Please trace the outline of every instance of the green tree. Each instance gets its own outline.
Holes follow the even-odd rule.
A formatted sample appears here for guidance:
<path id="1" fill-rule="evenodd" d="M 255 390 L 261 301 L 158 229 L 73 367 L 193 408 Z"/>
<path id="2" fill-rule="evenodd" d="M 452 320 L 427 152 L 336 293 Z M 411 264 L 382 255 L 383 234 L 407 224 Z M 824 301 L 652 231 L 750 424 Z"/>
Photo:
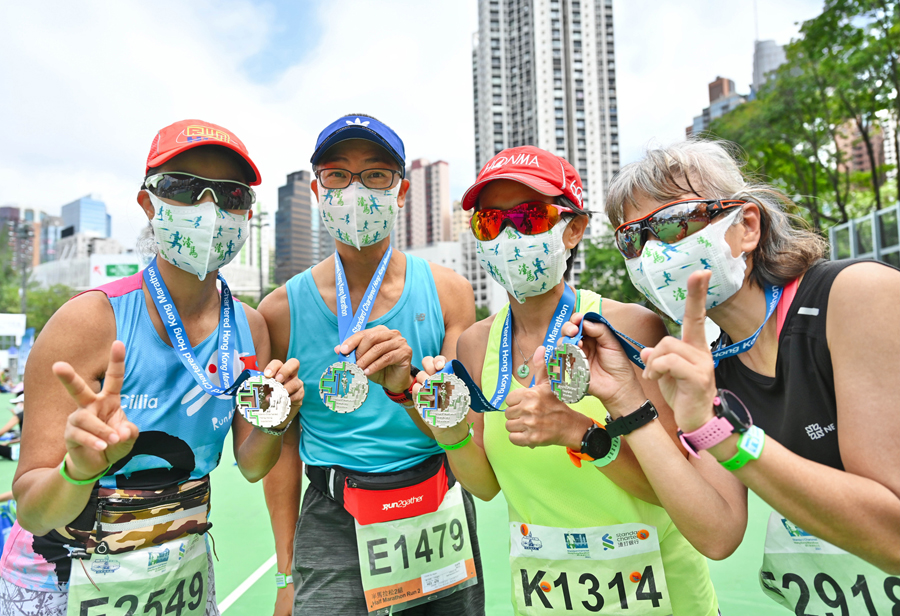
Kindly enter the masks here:
<path id="1" fill-rule="evenodd" d="M 606 298 L 625 303 L 639 303 L 643 305 L 647 305 L 645 298 L 632 284 L 622 255 L 614 245 L 611 239 L 602 239 L 597 242 L 586 242 L 582 245 L 585 250 L 584 269 L 580 275 L 579 284 L 580 288 L 591 290 Z"/>
<path id="2" fill-rule="evenodd" d="M 63 284 L 57 284 L 47 288 L 35 287 L 28 290 L 27 295 L 27 327 L 35 327 L 35 335 L 39 334 L 42 329 L 57 310 L 75 294 L 75 290 Z"/>
<path id="3" fill-rule="evenodd" d="M 476 306 L 476 321 L 480 321 L 490 316 L 490 309 L 486 306 Z"/>

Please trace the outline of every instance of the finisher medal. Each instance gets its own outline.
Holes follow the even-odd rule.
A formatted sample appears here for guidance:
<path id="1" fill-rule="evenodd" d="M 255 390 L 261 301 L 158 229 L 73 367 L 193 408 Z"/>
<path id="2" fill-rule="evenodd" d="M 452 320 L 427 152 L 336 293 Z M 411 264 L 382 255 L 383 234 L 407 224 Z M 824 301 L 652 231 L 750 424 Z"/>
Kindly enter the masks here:
<path id="1" fill-rule="evenodd" d="M 471 402 L 470 392 L 464 381 L 452 373 L 442 371 L 427 378 L 418 393 L 415 402 L 416 408 L 425 423 L 441 428 L 447 428 L 457 425 L 465 419 Z"/>
<path id="2" fill-rule="evenodd" d="M 335 412 L 346 413 L 354 411 L 360 407 L 367 398 L 369 388 L 368 379 L 362 369 L 357 366 L 355 349 L 343 357 L 347 358 L 331 364 L 321 376 L 319 383 L 319 394 L 325 406 Z M 365 328 L 392 254 L 392 246 L 388 248 L 367 288 L 356 313 L 351 315 L 350 299 L 343 267 L 339 253 L 335 253 L 335 274 L 338 329 L 341 342 Z"/>
<path id="3" fill-rule="evenodd" d="M 369 386 L 368 380 L 361 368 L 351 361 L 338 361 L 329 366 L 323 374 L 319 382 L 319 393 L 324 405 L 331 410 L 340 413 L 347 413 L 357 410 L 367 398 Z"/>
<path id="4" fill-rule="evenodd" d="M 290 412 L 290 398 L 284 385 L 276 380 L 262 375 L 257 375 L 246 379 L 239 387 L 236 394 L 237 409 L 251 425 L 264 428 L 274 428 L 286 420 Z"/>
<path id="5" fill-rule="evenodd" d="M 570 342 L 565 342 L 555 349 L 547 365 L 551 388 L 559 399 L 566 404 L 572 404 L 581 400 L 586 394 L 590 380 L 590 368 L 585 355 L 577 345 Z"/>

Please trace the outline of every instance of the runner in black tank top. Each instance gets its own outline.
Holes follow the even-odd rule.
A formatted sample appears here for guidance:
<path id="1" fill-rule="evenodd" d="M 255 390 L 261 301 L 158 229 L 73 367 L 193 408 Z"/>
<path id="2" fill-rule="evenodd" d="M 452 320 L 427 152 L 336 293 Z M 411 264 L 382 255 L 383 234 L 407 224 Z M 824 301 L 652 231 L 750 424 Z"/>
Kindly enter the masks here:
<path id="1" fill-rule="evenodd" d="M 769 596 L 799 614 L 804 613 L 900 613 L 900 469 L 896 452 L 900 437 L 900 271 L 883 263 L 859 261 L 826 262 L 827 246 L 819 235 L 797 226 L 783 210 L 791 201 L 776 188 L 747 179 L 722 143 L 692 140 L 649 151 L 644 159 L 623 168 L 610 186 L 605 206 L 632 281 L 651 302 L 683 326 L 682 340 L 668 337 L 642 352 L 645 379 L 656 379 L 674 413 L 688 453 L 710 454 L 775 510 L 769 516 L 760 584 Z M 612 363 L 616 341 L 605 327 L 585 325 L 584 331 L 603 351 L 592 367 L 592 379 Z M 706 313 L 725 332 L 711 354 L 703 329 Z M 683 497 L 696 500 L 697 520 L 709 532 L 718 532 L 694 494 Z M 681 461 L 660 450 L 672 465 L 668 482 L 682 485 Z M 739 410 L 731 416 L 720 400 Z M 736 403 L 726 389 L 743 401 Z"/>

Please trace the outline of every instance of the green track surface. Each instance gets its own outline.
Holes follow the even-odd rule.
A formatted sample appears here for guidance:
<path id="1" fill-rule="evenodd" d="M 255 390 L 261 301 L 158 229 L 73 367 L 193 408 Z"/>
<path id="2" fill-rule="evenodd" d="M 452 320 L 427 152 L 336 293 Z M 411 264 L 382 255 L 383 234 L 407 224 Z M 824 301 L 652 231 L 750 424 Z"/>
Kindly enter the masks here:
<path id="1" fill-rule="evenodd" d="M 212 475 L 213 526 L 212 533 L 218 557 L 215 569 L 217 597 L 220 604 L 274 554 L 274 544 L 263 495 L 261 483 L 251 484 L 244 480 L 234 463 L 229 436 L 220 466 Z M 789 612 L 762 595 L 756 576 L 761 560 L 766 518 L 762 501 L 750 493 L 750 524 L 743 543 L 731 558 L 718 562 L 710 561 L 710 570 L 724 616 L 779 616 Z M 478 532 L 482 555 L 487 602 L 486 613 L 490 616 L 511 615 L 508 563 L 507 507 L 501 494 L 492 501 L 485 503 L 477 500 Z M 227 609 L 226 616 L 258 616 L 268 614 L 275 602 L 274 565 Z M 0 458 L 0 492 L 8 490 L 17 464 Z M 0 394 L 0 417 L 4 417 L 10 395 Z"/>

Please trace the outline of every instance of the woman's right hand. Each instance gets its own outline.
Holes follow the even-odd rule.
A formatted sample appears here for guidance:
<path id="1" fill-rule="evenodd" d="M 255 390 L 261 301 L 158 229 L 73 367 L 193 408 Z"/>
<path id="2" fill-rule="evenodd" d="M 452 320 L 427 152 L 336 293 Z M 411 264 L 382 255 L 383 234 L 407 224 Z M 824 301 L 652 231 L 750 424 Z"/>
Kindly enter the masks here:
<path id="1" fill-rule="evenodd" d="M 95 477 L 130 452 L 139 434 L 137 426 L 128 420 L 121 406 L 121 392 L 125 368 L 125 345 L 120 341 L 114 341 L 111 347 L 109 361 L 101 391 L 95 394 L 67 362 L 55 362 L 51 368 L 79 407 L 69 415 L 64 435 L 68 458 L 66 465 L 67 474 L 73 479 L 82 480 Z"/>
<path id="2" fill-rule="evenodd" d="M 459 424 L 446 428 L 437 427 L 425 422 L 425 424 L 431 431 L 436 441 L 446 445 L 450 445 L 458 443 L 465 439 L 468 434 L 469 427 L 464 416 L 463 419 Z M 413 395 L 416 396 L 427 379 L 441 371 L 447 363 L 446 357 L 440 355 L 433 357 L 424 357 L 422 361 L 422 368 L 416 376 L 417 383 L 413 385 Z"/>

